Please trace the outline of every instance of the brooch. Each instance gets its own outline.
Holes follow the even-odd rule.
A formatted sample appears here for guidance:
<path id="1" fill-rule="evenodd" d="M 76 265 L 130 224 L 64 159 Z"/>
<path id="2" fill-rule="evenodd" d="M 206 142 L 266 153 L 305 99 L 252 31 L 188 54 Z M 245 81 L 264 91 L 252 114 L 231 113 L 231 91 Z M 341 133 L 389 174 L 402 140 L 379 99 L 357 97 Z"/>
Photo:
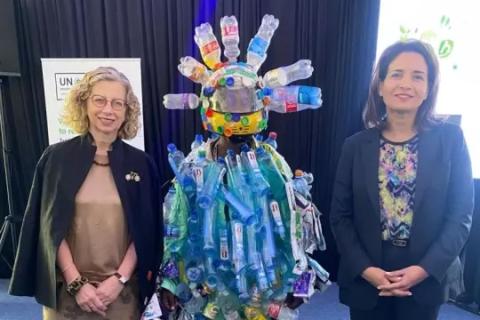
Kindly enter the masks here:
<path id="1" fill-rule="evenodd" d="M 139 182 L 141 179 L 139 174 L 133 171 L 130 171 L 130 173 L 126 174 L 125 179 L 128 181 L 132 181 L 132 180 L 136 182 Z"/>

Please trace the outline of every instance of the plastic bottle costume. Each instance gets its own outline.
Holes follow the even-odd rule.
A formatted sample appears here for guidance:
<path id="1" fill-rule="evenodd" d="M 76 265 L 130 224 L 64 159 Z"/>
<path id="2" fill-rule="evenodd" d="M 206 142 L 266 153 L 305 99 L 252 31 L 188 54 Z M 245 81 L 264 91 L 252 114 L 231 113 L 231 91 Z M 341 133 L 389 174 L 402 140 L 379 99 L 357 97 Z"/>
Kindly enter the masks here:
<path id="1" fill-rule="evenodd" d="M 178 319 L 265 319 L 269 317 L 280 319 L 297 319 L 298 311 L 287 308 L 282 303 L 289 292 L 298 297 L 309 298 L 316 288 L 323 289 L 329 284 L 327 271 L 307 255 L 317 249 L 324 250 L 325 246 L 318 211 L 311 201 L 310 191 L 313 175 L 297 171 L 295 177 L 285 160 L 276 150 L 276 135 L 271 133 L 265 141 L 254 139 L 253 146 L 243 145 L 239 154 L 229 149 L 225 157 L 216 156 L 212 150 L 216 134 L 228 137 L 253 135 L 266 129 L 269 111 L 285 113 L 319 108 L 322 102 L 320 88 L 305 86 L 287 86 L 290 82 L 310 77 L 313 71 L 310 60 L 301 60 L 292 65 L 271 70 L 262 77 L 257 76 L 257 71 L 265 60 L 268 46 L 279 21 L 272 16 L 266 14 L 257 33 L 249 44 L 246 63 L 237 62 L 239 39 L 237 21 L 234 16 L 222 18 L 220 22 L 227 61 L 222 64 L 220 46 L 208 22 L 195 28 L 195 41 L 199 47 L 206 66 L 191 57 L 181 58 L 178 68 L 183 75 L 202 86 L 201 97 L 194 94 L 169 94 L 164 97 L 164 105 L 169 109 L 194 109 L 199 107 L 204 128 L 213 134 L 206 143 L 199 134 L 193 143 L 191 152 L 186 156 L 170 143 L 168 161 L 175 175 L 175 180 L 164 200 L 165 254 L 161 272 L 164 286 L 174 293 L 180 302 L 182 308 L 171 318 Z"/>

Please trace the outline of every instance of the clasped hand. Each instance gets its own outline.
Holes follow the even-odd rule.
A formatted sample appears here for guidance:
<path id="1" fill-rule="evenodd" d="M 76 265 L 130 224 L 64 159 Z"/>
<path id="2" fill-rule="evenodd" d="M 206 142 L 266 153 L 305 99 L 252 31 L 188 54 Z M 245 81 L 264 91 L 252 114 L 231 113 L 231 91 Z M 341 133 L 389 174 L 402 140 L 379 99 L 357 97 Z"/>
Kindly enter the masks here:
<path id="1" fill-rule="evenodd" d="M 96 289 L 92 284 L 88 283 L 83 286 L 79 291 L 75 297 L 77 303 L 81 309 L 87 312 L 94 312 L 102 316 L 102 317 L 106 317 L 106 312 L 107 308 L 112 302 L 116 300 L 125 285 L 121 284 L 115 276 L 111 276 L 99 284 Z"/>
<path id="2" fill-rule="evenodd" d="M 377 267 L 368 267 L 361 275 L 381 292 L 379 292 L 379 296 L 389 296 L 404 297 L 413 295 L 409 288 L 411 288 L 428 277 L 428 273 L 421 267 L 417 265 L 413 265 L 402 269 L 389 272 Z"/>

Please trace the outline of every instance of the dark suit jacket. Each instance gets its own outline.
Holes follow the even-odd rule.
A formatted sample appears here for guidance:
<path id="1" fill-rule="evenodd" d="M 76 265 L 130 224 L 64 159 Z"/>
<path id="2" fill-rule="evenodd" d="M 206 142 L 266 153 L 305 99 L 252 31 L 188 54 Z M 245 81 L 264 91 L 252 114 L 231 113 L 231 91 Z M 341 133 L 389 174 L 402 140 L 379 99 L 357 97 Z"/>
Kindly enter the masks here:
<path id="1" fill-rule="evenodd" d="M 96 149 L 92 144 L 92 138 L 89 134 L 47 147 L 37 165 L 20 235 L 20 239 L 9 292 L 14 295 L 34 296 L 39 303 L 52 308 L 56 308 L 56 255 L 59 244 L 65 238 L 73 217 L 75 196 L 82 184 L 92 164 Z M 162 233 L 163 229 L 158 188 L 158 173 L 153 162 L 147 154 L 117 139 L 108 155 L 113 177 L 120 197 L 130 233 L 134 242 L 138 259 L 137 268 L 140 290 L 139 302 L 142 307 L 146 298 L 150 297 L 154 291 L 155 275 L 163 253 Z M 140 176 L 140 181 L 127 180 L 125 175 L 133 171 Z"/>
<path id="2" fill-rule="evenodd" d="M 403 267 L 411 265 L 421 265 L 430 276 L 412 289 L 413 296 L 420 304 L 437 305 L 445 301 L 448 269 L 459 266 L 458 256 L 468 237 L 473 209 L 473 184 L 470 160 L 461 129 L 452 125 L 443 123 L 419 133 L 418 158 L 414 211 L 409 243 Z M 338 278 L 341 302 L 355 308 L 370 309 L 376 305 L 378 290 L 361 277 L 362 271 L 370 266 L 382 267 L 382 248 L 380 218 L 378 181 L 380 129 L 368 129 L 349 138 L 345 141 L 339 162 L 334 187 L 330 217 L 331 225 L 340 255 Z"/>

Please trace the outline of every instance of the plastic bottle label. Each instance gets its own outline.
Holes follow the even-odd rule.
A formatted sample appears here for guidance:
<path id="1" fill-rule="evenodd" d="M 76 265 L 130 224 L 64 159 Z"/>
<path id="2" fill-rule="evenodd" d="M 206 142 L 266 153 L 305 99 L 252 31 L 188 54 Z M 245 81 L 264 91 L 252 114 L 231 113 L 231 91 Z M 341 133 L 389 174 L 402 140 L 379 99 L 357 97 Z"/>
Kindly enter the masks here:
<path id="1" fill-rule="evenodd" d="M 220 259 L 223 261 L 228 261 L 230 258 L 229 250 L 228 245 L 228 241 L 227 237 L 222 236 L 221 238 L 220 236 Z"/>
<path id="2" fill-rule="evenodd" d="M 197 189 L 203 187 L 204 177 L 203 172 L 203 168 L 199 167 L 193 167 L 192 170 L 192 174 L 193 172 L 194 179 L 197 185 Z"/>
<path id="3" fill-rule="evenodd" d="M 270 202 L 270 209 L 276 225 L 279 226 L 281 226 L 282 225 L 281 214 L 278 202 L 274 200 Z"/>
<path id="4" fill-rule="evenodd" d="M 222 29 L 222 34 L 225 36 L 235 35 L 238 34 L 238 26 L 236 25 L 224 25 Z"/>
<path id="5" fill-rule="evenodd" d="M 217 41 L 215 40 L 212 41 L 202 46 L 201 51 L 202 56 L 203 56 L 207 55 L 216 50 L 219 49 L 219 45 Z"/>
<path id="6" fill-rule="evenodd" d="M 252 151 L 248 151 L 247 154 L 248 160 L 250 165 L 252 169 L 259 169 L 258 164 L 257 162 L 255 153 Z"/>
<path id="7" fill-rule="evenodd" d="M 297 103 L 291 102 L 285 102 L 286 111 L 287 113 L 290 112 L 296 112 L 298 111 L 298 107 Z"/>
<path id="8" fill-rule="evenodd" d="M 277 303 L 272 303 L 270 304 L 269 304 L 267 312 L 270 317 L 277 319 L 279 315 L 281 307 L 281 305 Z"/>

